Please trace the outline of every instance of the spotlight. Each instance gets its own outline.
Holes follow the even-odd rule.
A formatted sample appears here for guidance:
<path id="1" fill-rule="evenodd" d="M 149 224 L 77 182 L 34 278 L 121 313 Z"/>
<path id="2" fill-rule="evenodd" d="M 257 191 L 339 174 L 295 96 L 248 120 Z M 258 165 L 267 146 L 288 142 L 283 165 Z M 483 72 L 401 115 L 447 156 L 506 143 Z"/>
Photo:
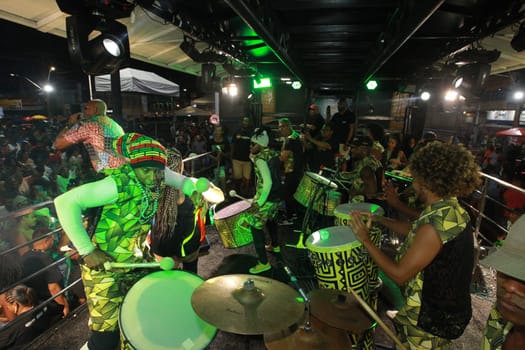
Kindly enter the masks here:
<path id="1" fill-rule="evenodd" d="M 421 100 L 423 101 L 427 101 L 429 100 L 431 96 L 430 92 L 426 91 L 423 91 L 420 95 Z"/>
<path id="2" fill-rule="evenodd" d="M 113 73 L 119 69 L 130 57 L 129 44 L 129 40 L 126 26 L 114 20 L 92 15 L 79 14 L 66 18 L 68 49 L 72 60 L 80 64 L 85 73 L 92 75 L 108 74 Z M 95 31 L 100 31 L 99 35 L 92 39 L 88 40 L 89 35 Z"/>
<path id="3" fill-rule="evenodd" d="M 462 66 L 458 69 L 456 77 L 453 82 L 453 87 L 465 93 L 469 94 L 474 95 L 478 94 L 481 90 L 486 80 L 490 74 L 491 65 L 484 63 L 473 63 Z"/>
<path id="4" fill-rule="evenodd" d="M 514 92 L 513 96 L 514 100 L 519 101 L 523 100 L 523 99 L 525 96 L 524 91 L 522 90 L 518 90 Z"/>

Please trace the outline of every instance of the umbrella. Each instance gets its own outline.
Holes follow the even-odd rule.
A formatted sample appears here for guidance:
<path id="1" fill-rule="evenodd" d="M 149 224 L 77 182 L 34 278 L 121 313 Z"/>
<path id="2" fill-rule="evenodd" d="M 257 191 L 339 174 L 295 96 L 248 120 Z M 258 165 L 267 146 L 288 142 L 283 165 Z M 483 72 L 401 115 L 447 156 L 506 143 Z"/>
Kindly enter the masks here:
<path id="1" fill-rule="evenodd" d="M 46 116 L 42 115 L 34 115 L 30 118 L 33 120 L 47 120 L 48 118 Z"/>
<path id="2" fill-rule="evenodd" d="M 513 128 L 511 128 L 509 129 L 503 130 L 496 132 L 496 136 L 510 136 L 521 137 L 525 136 L 525 128 L 517 127 Z"/>

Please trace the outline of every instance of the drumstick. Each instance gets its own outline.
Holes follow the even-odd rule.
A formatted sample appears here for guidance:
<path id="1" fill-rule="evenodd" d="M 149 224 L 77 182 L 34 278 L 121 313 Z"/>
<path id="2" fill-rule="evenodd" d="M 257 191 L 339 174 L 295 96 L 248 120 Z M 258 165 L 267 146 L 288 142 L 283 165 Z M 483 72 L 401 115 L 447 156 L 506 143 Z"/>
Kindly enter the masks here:
<path id="1" fill-rule="evenodd" d="M 130 269 L 139 268 L 159 268 L 163 270 L 172 270 L 175 265 L 175 263 L 173 259 L 169 257 L 164 257 L 158 262 L 134 263 L 123 263 L 107 261 L 103 264 L 106 271 L 111 270 L 115 268 L 126 268 Z"/>
<path id="2" fill-rule="evenodd" d="M 235 197 L 243 200 L 251 204 L 252 204 L 252 201 L 251 200 L 241 196 L 237 194 L 238 193 L 234 190 L 230 190 L 229 193 L 230 197 Z"/>
<path id="3" fill-rule="evenodd" d="M 348 285 L 348 289 L 351 293 L 365 310 L 381 327 L 390 338 L 398 345 L 401 350 L 408 350 L 395 335 L 390 329 L 381 319 L 373 309 L 368 305 L 366 301 L 365 301 Z"/>

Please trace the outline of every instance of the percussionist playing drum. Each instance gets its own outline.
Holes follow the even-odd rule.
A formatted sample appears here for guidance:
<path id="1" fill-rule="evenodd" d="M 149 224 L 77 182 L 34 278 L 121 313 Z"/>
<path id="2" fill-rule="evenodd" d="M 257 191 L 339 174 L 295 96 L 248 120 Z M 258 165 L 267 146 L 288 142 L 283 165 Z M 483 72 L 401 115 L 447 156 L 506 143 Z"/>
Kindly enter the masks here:
<path id="1" fill-rule="evenodd" d="M 242 216 L 240 220 L 247 222 L 250 227 L 256 252 L 259 260 L 256 266 L 249 269 L 249 273 L 257 274 L 271 269 L 271 265 L 268 261 L 265 246 L 265 237 L 263 229 L 268 220 L 275 220 L 281 198 L 280 166 L 279 153 L 268 148 L 269 138 L 267 130 L 258 127 L 251 138 L 250 157 L 254 165 L 256 177 L 256 192 L 252 202 L 252 206 L 251 210 Z M 274 229 L 269 229 L 272 238 L 272 244 L 276 244 L 276 233 Z"/>
<path id="2" fill-rule="evenodd" d="M 191 196 L 195 191 L 203 192 L 209 189 L 208 181 L 203 179 L 196 182 L 166 168 L 166 149 L 157 141 L 141 134 L 131 133 L 119 137 L 114 145 L 116 153 L 131 160 L 117 169 L 104 170 L 107 176 L 102 180 L 82 185 L 55 198 L 56 211 L 62 227 L 83 258 L 82 275 L 89 308 L 91 334 L 87 344 L 88 349 L 112 350 L 117 348 L 119 341 L 118 315 L 120 305 L 127 291 L 144 273 L 131 273 L 125 269 L 120 272 L 103 270 L 104 262 L 115 261 L 122 263 L 137 263 L 154 260 L 143 244 L 151 225 L 152 219 L 157 211 L 159 194 L 164 183 L 170 186 L 181 189 L 186 194 Z M 95 206 L 103 206 L 93 237 L 89 236 L 83 225 L 81 211 Z"/>

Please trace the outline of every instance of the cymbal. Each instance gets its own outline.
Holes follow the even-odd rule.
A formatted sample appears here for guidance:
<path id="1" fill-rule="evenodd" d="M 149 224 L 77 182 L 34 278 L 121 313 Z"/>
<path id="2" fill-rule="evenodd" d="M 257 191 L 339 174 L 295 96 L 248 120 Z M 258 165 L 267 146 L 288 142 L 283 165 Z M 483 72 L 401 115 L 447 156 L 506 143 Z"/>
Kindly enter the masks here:
<path id="1" fill-rule="evenodd" d="M 232 333 L 250 335 L 261 334 L 275 332 L 290 326 L 298 321 L 303 314 L 305 309 L 304 300 L 300 297 L 299 293 L 289 286 L 273 279 L 260 276 L 240 274 L 215 277 L 209 279 L 195 289 L 192 295 L 191 302 L 195 313 L 205 321 L 221 330 Z"/>
<path id="2" fill-rule="evenodd" d="M 366 330 L 372 326 L 373 320 L 359 304 L 355 297 L 348 293 L 343 291 L 331 289 L 317 289 L 309 292 L 310 304 L 310 310 L 312 314 L 320 320 L 333 327 L 346 330 L 355 333 L 360 333 Z"/>

